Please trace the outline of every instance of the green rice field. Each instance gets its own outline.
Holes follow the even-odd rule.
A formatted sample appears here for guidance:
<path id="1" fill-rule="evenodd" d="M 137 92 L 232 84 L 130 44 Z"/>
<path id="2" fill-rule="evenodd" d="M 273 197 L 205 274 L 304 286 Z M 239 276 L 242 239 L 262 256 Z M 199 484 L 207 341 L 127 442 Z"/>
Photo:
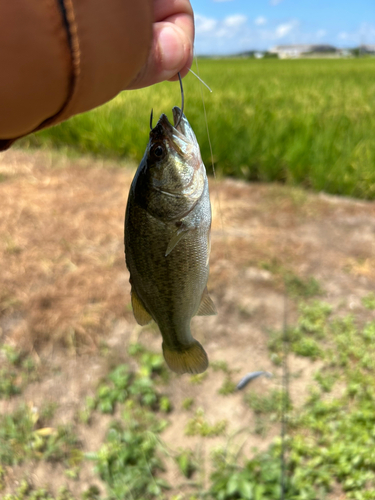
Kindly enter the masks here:
<path id="1" fill-rule="evenodd" d="M 199 74 L 212 89 L 212 94 L 190 73 L 184 80 L 186 101 L 185 113 L 196 133 L 208 171 L 213 172 L 202 98 L 203 93 L 216 171 L 219 176 L 229 175 L 248 180 L 279 181 L 320 191 L 369 199 L 375 199 L 375 58 L 362 59 L 268 60 L 236 59 L 199 61 Z M 180 104 L 179 82 L 166 82 L 149 88 L 123 93 L 108 104 L 51 129 L 42 131 L 21 141 L 22 147 L 55 147 L 82 154 L 86 153 L 113 158 L 129 158 L 138 162 L 142 157 L 148 138 L 150 111 L 153 107 L 155 118 L 164 112 L 171 118 L 171 107 Z"/>

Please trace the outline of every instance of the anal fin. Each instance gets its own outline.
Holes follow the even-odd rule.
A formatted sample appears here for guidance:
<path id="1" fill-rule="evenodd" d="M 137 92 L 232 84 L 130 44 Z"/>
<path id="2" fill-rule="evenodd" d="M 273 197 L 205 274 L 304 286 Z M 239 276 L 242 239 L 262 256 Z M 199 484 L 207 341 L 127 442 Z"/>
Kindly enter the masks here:
<path id="1" fill-rule="evenodd" d="M 201 316 L 203 316 L 216 315 L 217 313 L 216 307 L 208 293 L 207 287 L 203 290 L 201 301 L 197 312 L 196 315 Z"/>
<path id="2" fill-rule="evenodd" d="M 142 326 L 146 325 L 152 321 L 152 317 L 151 316 L 146 310 L 143 304 L 136 293 L 132 287 L 131 294 L 131 299 L 133 311 L 134 316 L 138 324 Z"/>

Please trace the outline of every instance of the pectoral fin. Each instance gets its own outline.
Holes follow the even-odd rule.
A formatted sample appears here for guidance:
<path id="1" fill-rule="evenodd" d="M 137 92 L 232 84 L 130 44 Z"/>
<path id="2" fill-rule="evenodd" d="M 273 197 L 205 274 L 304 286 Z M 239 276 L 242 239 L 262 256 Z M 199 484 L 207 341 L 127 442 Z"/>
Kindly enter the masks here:
<path id="1" fill-rule="evenodd" d="M 186 233 L 186 230 L 183 229 L 182 231 L 181 229 L 177 231 L 174 236 L 172 236 L 171 240 L 170 240 L 166 251 L 165 256 L 168 256 L 175 247 L 183 237 Z"/>
<path id="2" fill-rule="evenodd" d="M 217 311 L 215 306 L 208 292 L 207 287 L 206 287 L 203 292 L 200 304 L 197 312 L 196 315 L 201 316 L 216 315 Z"/>
<path id="3" fill-rule="evenodd" d="M 143 326 L 151 322 L 152 318 L 150 314 L 148 313 L 143 305 L 143 304 L 136 293 L 132 287 L 131 294 L 131 299 L 134 317 L 139 325 Z"/>

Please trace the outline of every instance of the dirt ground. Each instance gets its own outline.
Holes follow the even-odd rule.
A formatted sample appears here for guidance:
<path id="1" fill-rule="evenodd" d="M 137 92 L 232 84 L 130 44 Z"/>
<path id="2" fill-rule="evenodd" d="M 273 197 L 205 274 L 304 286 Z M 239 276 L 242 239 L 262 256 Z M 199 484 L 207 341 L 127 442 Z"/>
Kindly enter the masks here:
<path id="1" fill-rule="evenodd" d="M 0 344 L 7 343 L 31 353 L 46 373 L 38 382 L 30 383 L 21 396 L 8 400 L 0 400 L 0 413 L 8 412 L 23 400 L 37 407 L 48 401 L 58 402 L 56 420 L 63 423 L 72 421 L 87 395 L 93 394 L 100 378 L 116 363 L 127 359 L 127 344 L 137 339 L 157 352 L 161 351 L 161 339 L 155 329 L 137 327 L 131 311 L 129 277 L 124 261 L 123 229 L 126 200 L 135 165 L 119 169 L 118 165 L 86 159 L 72 160 L 48 153 L 30 153 L 14 150 L 2 154 L 0 161 Z M 280 371 L 271 361 L 267 345 L 270 329 L 282 329 L 285 299 L 282 279 L 276 270 L 285 269 L 301 278 L 315 277 L 324 292 L 323 299 L 344 312 L 360 310 L 362 297 L 375 289 L 375 203 L 311 193 L 277 185 L 249 184 L 228 179 L 210 181 L 213 216 L 211 266 L 208 288 L 219 312 L 218 316 L 194 318 L 192 327 L 194 334 L 204 346 L 211 361 L 225 361 L 238 379 L 249 371 L 264 370 L 274 373 L 273 379 L 260 378 L 246 389 L 263 393 L 281 385 Z M 189 376 L 172 375 L 165 392 L 171 399 L 174 410 L 169 418 L 171 423 L 161 437 L 171 449 L 185 448 L 198 449 L 207 465 L 210 449 L 227 443 L 248 453 L 254 446 L 263 450 L 279 432 L 279 425 L 271 426 L 266 436 L 254 435 L 255 416 L 243 401 L 243 392 L 225 396 L 217 394 L 224 380 L 224 373 L 210 370 L 208 376 L 198 385 L 192 384 Z M 202 407 L 208 421 L 229 420 L 224 436 L 207 439 L 185 436 L 184 429 L 191 414 L 182 409 L 182 403 L 188 396 L 194 399 L 193 411 Z M 294 403 L 302 402 L 318 364 L 290 356 L 290 370 L 300 376 L 291 383 L 291 393 Z M 36 486 L 48 485 L 53 489 L 68 482 L 60 466 L 34 462 L 27 471 Z M 109 416 L 101 416 L 89 427 L 81 425 L 79 432 L 84 451 L 96 451 L 103 441 L 109 420 Z M 71 480 L 69 488 L 78 493 L 98 481 L 88 465 L 81 472 L 79 484 Z M 10 490 L 26 470 L 8 469 L 8 483 Z M 289 323 L 296 319 L 296 301 L 287 301 Z M 172 465 L 166 477 L 173 485 L 182 479 Z"/>

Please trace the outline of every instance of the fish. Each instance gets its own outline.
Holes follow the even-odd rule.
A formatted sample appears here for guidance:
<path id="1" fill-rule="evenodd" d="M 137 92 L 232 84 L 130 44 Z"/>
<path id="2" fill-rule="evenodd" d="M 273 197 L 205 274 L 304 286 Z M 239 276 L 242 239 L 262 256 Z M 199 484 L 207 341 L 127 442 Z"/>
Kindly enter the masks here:
<path id="1" fill-rule="evenodd" d="M 143 157 L 133 179 L 128 196 L 125 219 L 125 261 L 130 274 L 131 300 L 134 316 L 139 325 L 145 325 L 154 320 L 158 326 L 163 339 L 162 348 L 165 361 L 170 369 L 179 374 L 187 373 L 196 374 L 204 372 L 208 366 L 208 356 L 201 344 L 192 336 L 190 322 L 195 315 L 213 315 L 218 313 L 207 289 L 209 270 L 211 211 L 208 182 L 197 139 L 186 117 L 178 106 L 172 109 L 174 126 L 170 123 L 166 115 L 162 114 L 155 127 L 151 129 L 148 143 Z"/>
<path id="2" fill-rule="evenodd" d="M 246 387 L 248 383 L 263 375 L 268 378 L 274 377 L 273 376 L 273 374 L 269 372 L 261 371 L 254 371 L 256 372 L 251 372 L 245 375 L 236 386 L 237 390 L 241 390 Z"/>

